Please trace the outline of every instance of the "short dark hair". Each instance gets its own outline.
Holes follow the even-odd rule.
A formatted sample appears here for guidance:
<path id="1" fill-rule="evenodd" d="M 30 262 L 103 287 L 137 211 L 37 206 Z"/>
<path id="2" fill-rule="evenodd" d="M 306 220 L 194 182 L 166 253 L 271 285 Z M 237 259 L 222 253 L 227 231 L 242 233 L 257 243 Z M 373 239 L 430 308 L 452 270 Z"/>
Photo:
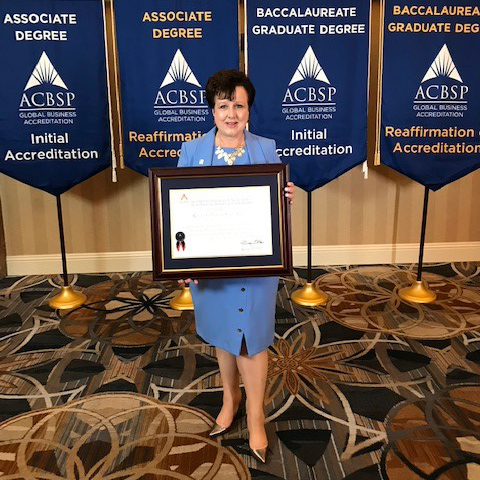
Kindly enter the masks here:
<path id="1" fill-rule="evenodd" d="M 223 99 L 232 100 L 237 86 L 241 86 L 244 87 L 248 95 L 248 104 L 249 108 L 253 105 L 255 94 L 255 89 L 252 82 L 250 80 L 243 72 L 235 69 L 222 69 L 211 75 L 206 84 L 206 98 L 210 108 L 214 109 L 215 99 L 216 96 Z"/>

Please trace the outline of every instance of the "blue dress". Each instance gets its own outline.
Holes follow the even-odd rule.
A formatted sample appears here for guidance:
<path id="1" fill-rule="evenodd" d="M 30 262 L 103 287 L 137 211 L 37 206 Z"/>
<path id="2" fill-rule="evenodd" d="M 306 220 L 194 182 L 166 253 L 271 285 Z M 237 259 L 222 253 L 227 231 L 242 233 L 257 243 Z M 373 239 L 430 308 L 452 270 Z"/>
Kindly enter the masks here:
<path id="1" fill-rule="evenodd" d="M 246 278 L 211 279 L 200 279 L 197 286 L 192 282 L 190 286 L 194 304 L 195 319 L 197 333 L 208 343 L 226 350 L 235 355 L 239 355 L 244 337 L 248 355 L 254 355 L 266 349 L 273 341 L 274 333 L 276 297 L 278 284 L 278 277 L 248 277 Z M 242 156 L 236 158 L 234 165 L 251 164 L 247 148 Z M 224 160 L 219 158 L 214 153 L 212 165 L 227 165 Z M 224 148 L 225 152 L 229 153 L 235 149 Z"/>

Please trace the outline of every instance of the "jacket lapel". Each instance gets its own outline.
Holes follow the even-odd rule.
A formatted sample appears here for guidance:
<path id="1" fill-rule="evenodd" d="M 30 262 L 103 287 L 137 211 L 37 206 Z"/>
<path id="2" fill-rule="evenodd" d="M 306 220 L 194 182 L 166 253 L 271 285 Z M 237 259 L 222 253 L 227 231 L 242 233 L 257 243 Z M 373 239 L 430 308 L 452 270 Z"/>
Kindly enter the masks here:
<path id="1" fill-rule="evenodd" d="M 214 127 L 204 135 L 200 140 L 197 145 L 193 159 L 193 166 L 211 166 L 213 161 L 213 157 L 215 144 L 215 139 L 216 127 Z M 200 161 L 203 160 L 203 162 Z"/>
<path id="2" fill-rule="evenodd" d="M 250 159 L 250 163 L 257 164 L 268 163 L 268 159 L 267 159 L 258 139 L 248 131 L 245 131 L 245 137 L 246 145 Z"/>

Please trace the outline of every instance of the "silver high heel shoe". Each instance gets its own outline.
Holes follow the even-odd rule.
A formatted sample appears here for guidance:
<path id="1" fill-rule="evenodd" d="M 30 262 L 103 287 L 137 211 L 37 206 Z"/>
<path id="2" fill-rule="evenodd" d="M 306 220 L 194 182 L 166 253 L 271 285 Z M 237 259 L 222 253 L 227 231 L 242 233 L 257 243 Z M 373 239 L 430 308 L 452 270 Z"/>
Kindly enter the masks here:
<path id="1" fill-rule="evenodd" d="M 266 463 L 267 452 L 268 450 L 268 444 L 267 447 L 266 447 L 259 449 L 254 449 L 250 447 L 250 449 L 253 455 L 256 459 L 262 463 Z"/>
<path id="2" fill-rule="evenodd" d="M 255 458 L 260 462 L 262 463 L 266 463 L 267 454 L 268 450 L 268 441 L 267 439 L 267 444 L 265 447 L 261 448 L 252 448 L 249 443 L 249 448 L 252 455 Z M 248 416 L 248 411 L 247 413 L 247 418 Z"/>
<path id="3" fill-rule="evenodd" d="M 214 425 L 209 434 L 210 437 L 214 437 L 224 433 L 228 431 L 232 426 L 233 422 L 233 419 L 231 424 L 227 427 L 223 427 L 219 425 L 219 424 L 215 422 Z"/>
<path id="4" fill-rule="evenodd" d="M 232 421 L 230 425 L 226 427 L 224 427 L 220 426 L 216 421 L 209 434 L 210 437 L 214 437 L 225 433 L 231 429 L 231 428 L 235 422 L 240 416 L 240 402 L 235 413 Z"/>

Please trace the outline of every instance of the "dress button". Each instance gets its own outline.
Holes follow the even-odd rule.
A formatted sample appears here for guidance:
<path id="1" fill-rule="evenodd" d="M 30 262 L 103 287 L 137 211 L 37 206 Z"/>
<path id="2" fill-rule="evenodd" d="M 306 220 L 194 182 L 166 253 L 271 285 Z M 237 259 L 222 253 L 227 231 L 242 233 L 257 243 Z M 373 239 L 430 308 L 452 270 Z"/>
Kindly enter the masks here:
<path id="1" fill-rule="evenodd" d="M 242 332 L 242 329 L 240 328 L 237 329 L 238 332 Z"/>
<path id="2" fill-rule="evenodd" d="M 246 290 L 245 289 L 243 286 L 241 289 L 242 292 Z"/>
<path id="3" fill-rule="evenodd" d="M 243 308 L 239 308 L 239 312 L 243 312 L 244 311 Z"/>

